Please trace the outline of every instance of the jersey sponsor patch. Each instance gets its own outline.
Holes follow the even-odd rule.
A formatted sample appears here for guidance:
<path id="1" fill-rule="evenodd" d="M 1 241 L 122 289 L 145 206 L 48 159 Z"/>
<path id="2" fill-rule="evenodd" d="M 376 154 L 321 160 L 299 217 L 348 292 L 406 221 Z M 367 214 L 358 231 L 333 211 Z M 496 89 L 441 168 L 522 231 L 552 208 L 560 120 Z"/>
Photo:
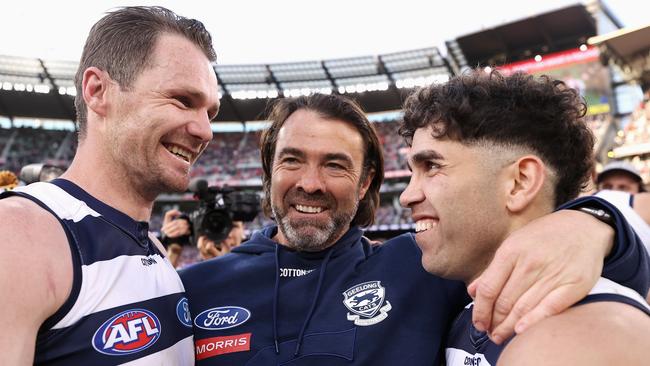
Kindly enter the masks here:
<path id="1" fill-rule="evenodd" d="M 179 320 L 184 326 L 192 328 L 192 323 L 191 314 L 189 308 L 188 299 L 184 297 L 177 302 L 176 308 L 176 313 Z"/>
<path id="2" fill-rule="evenodd" d="M 386 291 L 379 281 L 369 281 L 354 286 L 343 292 L 344 299 L 343 304 L 352 312 L 347 314 L 347 319 L 354 322 L 355 325 L 364 326 L 374 325 L 384 320 L 388 316 L 388 312 L 392 309 L 390 302 L 385 300 Z"/>
<path id="3" fill-rule="evenodd" d="M 93 346 L 98 352 L 109 355 L 127 355 L 139 352 L 151 346 L 160 338 L 161 330 L 161 324 L 155 314 L 147 310 L 141 309 L 130 309 L 122 312 L 110 318 L 99 327 L 93 336 L 92 341 Z"/>
<path id="4" fill-rule="evenodd" d="M 209 309 L 202 312 L 195 317 L 194 324 L 201 329 L 210 330 L 219 330 L 233 328 L 243 324 L 249 319 L 251 315 L 250 311 L 244 308 L 236 306 L 226 306 L 222 307 L 218 307 Z"/>
<path id="5" fill-rule="evenodd" d="M 472 354 L 462 349 L 453 348 L 449 347 L 451 348 L 446 348 L 446 366 L 491 366 L 485 355 L 481 353 L 476 353 Z"/>
<path id="6" fill-rule="evenodd" d="M 250 350 L 250 345 L 251 333 L 240 334 L 228 336 L 214 337 L 196 340 L 195 345 L 196 360 L 201 360 L 219 355 L 237 352 L 248 351 Z"/>

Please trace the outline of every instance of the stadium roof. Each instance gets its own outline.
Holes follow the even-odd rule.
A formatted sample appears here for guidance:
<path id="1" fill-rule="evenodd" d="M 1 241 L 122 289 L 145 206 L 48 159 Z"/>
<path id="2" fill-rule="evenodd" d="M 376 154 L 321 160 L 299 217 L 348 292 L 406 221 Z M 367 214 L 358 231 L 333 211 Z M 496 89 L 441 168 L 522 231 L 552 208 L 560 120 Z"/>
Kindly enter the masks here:
<path id="1" fill-rule="evenodd" d="M 216 121 L 246 121 L 263 119 L 268 102 L 279 97 L 305 95 L 315 92 L 348 94 L 360 102 L 367 112 L 374 112 L 399 109 L 407 92 L 414 87 L 447 80 L 451 74 L 448 64 L 436 47 L 373 56 L 303 62 L 247 65 L 213 65 L 219 84 L 222 107 Z M 25 117 L 74 119 L 73 99 L 75 94 L 74 77 L 77 67 L 76 62 L 54 61 L 0 55 L 0 115 L 12 117 Z"/>
<path id="2" fill-rule="evenodd" d="M 604 35 L 593 37 L 588 40 L 589 44 L 598 46 L 605 62 L 610 60 L 620 67 L 628 79 L 639 81 L 641 83 L 644 90 L 650 89 L 650 25 L 633 28 L 625 28 Z"/>
<path id="3" fill-rule="evenodd" d="M 498 66 L 531 58 L 537 54 L 541 54 L 575 48 L 586 43 L 588 38 L 597 34 L 596 21 L 584 5 L 580 4 L 541 14 L 460 37 L 447 43 L 451 55 L 459 66 Z"/>

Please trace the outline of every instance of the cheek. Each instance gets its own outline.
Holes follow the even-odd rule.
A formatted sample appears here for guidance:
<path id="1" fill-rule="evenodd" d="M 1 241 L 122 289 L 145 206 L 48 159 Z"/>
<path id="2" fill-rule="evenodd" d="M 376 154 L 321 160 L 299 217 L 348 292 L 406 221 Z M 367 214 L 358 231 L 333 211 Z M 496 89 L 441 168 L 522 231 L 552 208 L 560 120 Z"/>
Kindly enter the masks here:
<path id="1" fill-rule="evenodd" d="M 278 171 L 273 173 L 271 180 L 271 200 L 274 202 L 281 202 L 286 193 L 292 184 L 291 179 L 291 175 L 281 171 Z"/>

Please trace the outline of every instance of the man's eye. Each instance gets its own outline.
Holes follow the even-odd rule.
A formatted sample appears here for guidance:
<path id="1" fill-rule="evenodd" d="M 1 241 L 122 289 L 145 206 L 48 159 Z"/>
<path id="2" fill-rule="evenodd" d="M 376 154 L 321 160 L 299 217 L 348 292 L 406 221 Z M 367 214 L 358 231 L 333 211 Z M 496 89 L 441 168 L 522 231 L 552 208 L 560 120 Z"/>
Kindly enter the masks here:
<path id="1" fill-rule="evenodd" d="M 282 159 L 282 163 L 291 164 L 297 163 L 298 161 L 298 159 L 291 157 L 287 157 Z"/>
<path id="2" fill-rule="evenodd" d="M 433 170 L 435 170 L 440 169 L 441 165 L 435 162 L 430 161 L 426 163 L 426 167 L 428 171 Z"/>
<path id="3" fill-rule="evenodd" d="M 178 96 L 173 98 L 180 102 L 183 106 L 188 108 L 191 107 L 191 101 L 189 98 L 181 96 Z"/>
<path id="4" fill-rule="evenodd" d="M 345 169 L 345 167 L 340 164 L 336 163 L 328 163 L 326 166 L 329 168 L 343 170 L 341 169 Z"/>

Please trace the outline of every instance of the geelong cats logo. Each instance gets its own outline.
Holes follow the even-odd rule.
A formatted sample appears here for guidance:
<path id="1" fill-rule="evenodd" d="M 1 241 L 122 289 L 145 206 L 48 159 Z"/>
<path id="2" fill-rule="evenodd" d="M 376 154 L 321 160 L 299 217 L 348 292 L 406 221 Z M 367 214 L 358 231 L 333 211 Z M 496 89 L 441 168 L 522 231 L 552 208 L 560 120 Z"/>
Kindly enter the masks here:
<path id="1" fill-rule="evenodd" d="M 385 300 L 385 288 L 381 286 L 380 281 L 369 281 L 354 286 L 346 290 L 343 294 L 344 298 L 343 303 L 350 311 L 347 315 L 347 319 L 354 322 L 355 325 L 366 326 L 376 324 L 387 318 L 389 312 L 392 308 L 389 302 Z"/>

